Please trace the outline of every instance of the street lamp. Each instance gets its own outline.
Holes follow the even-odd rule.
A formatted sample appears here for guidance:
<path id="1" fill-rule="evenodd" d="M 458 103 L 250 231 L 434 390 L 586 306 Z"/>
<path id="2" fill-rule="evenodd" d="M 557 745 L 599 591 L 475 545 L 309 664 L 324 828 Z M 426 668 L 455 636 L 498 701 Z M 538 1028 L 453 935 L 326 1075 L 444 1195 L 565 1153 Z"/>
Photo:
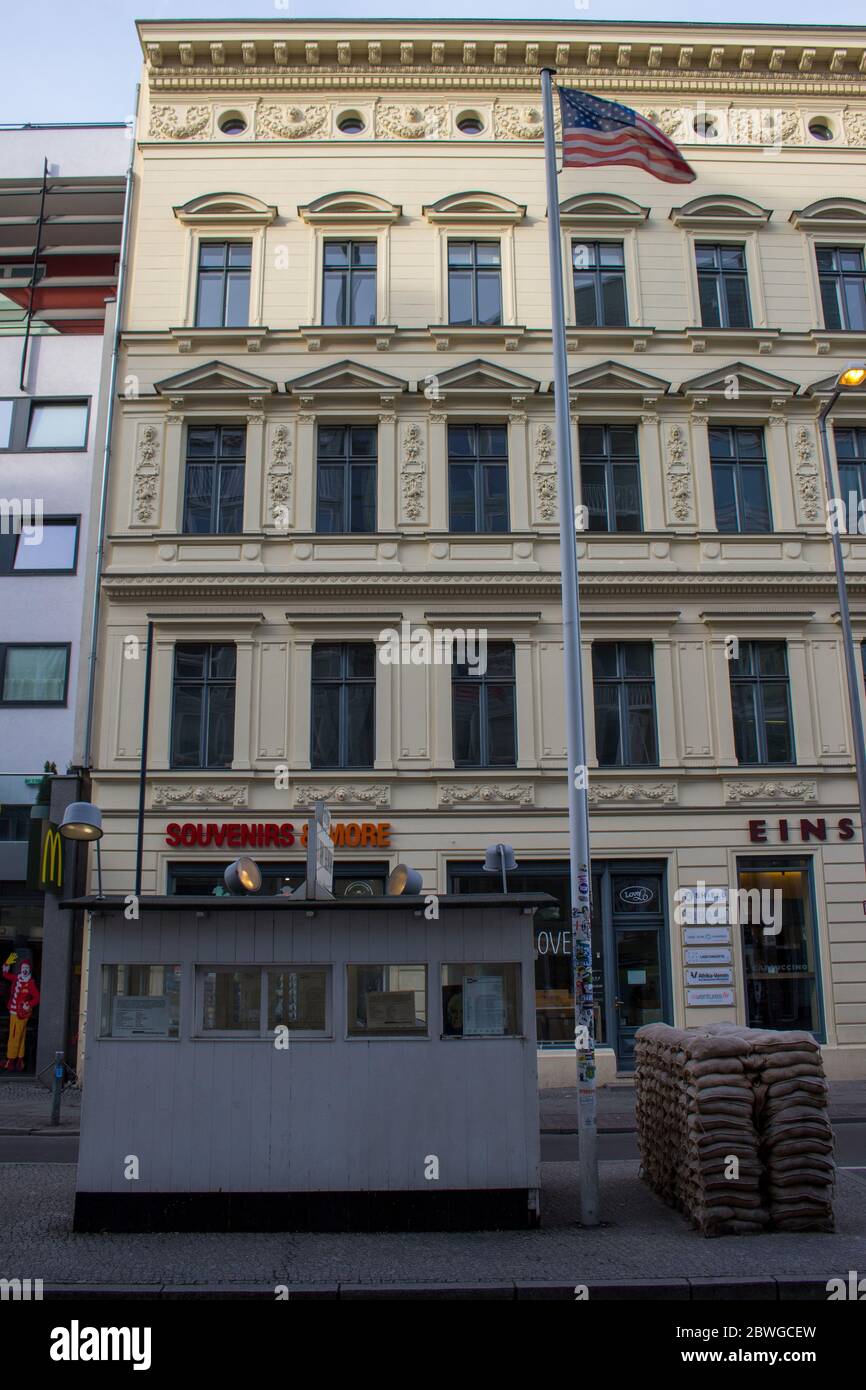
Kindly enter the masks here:
<path id="1" fill-rule="evenodd" d="M 496 873 L 500 871 L 502 879 L 502 891 L 507 894 L 508 890 L 506 872 L 514 870 L 518 867 L 512 846 L 502 843 L 488 847 L 485 853 L 484 872 Z"/>
<path id="2" fill-rule="evenodd" d="M 95 841 L 96 847 L 98 890 L 98 897 L 103 898 L 100 842 L 103 835 L 102 818 L 101 811 L 95 804 L 86 802 L 72 802 L 67 807 L 58 831 L 62 837 L 76 841 Z"/>
<path id="3" fill-rule="evenodd" d="M 262 874 L 259 865 L 250 857 L 242 856 L 230 864 L 225 871 L 224 876 L 225 885 L 231 895 L 237 895 L 243 893 L 255 893 L 260 889 L 262 882 Z"/>
<path id="4" fill-rule="evenodd" d="M 858 672 L 850 616 L 839 525 L 829 524 L 834 558 L 846 670 L 849 704 L 852 723 L 860 815 L 862 851 L 866 865 L 866 747 L 861 707 L 860 685 L 862 677 Z M 831 396 L 820 410 L 818 423 L 828 504 L 837 496 L 827 432 L 827 418 L 839 398 L 846 391 L 866 386 L 866 362 L 856 361 L 848 364 L 838 376 Z"/>

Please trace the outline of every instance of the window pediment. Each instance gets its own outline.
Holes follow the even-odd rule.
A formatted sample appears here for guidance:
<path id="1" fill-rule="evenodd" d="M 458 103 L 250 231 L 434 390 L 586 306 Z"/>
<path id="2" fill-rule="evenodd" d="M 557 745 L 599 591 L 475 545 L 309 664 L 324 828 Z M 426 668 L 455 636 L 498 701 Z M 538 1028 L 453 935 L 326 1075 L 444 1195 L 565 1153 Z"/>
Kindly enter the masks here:
<path id="1" fill-rule="evenodd" d="M 608 361 L 570 374 L 568 381 L 569 392 L 593 393 L 597 392 L 639 396 L 649 395 L 656 396 L 666 394 L 670 391 L 670 382 L 613 361 Z M 552 383 L 549 389 L 553 390 Z"/>
<path id="2" fill-rule="evenodd" d="M 793 396 L 797 394 L 798 387 L 797 383 L 739 362 L 735 362 L 683 382 L 678 389 L 678 395 L 724 395 L 730 388 L 731 379 L 736 379 L 737 397 L 726 397 L 735 403 L 744 397 Z"/>
<path id="3" fill-rule="evenodd" d="M 439 388 L 449 394 L 518 394 L 534 394 L 540 390 L 540 383 L 535 379 L 481 359 L 476 359 L 437 374 L 436 378 Z"/>
<path id="4" fill-rule="evenodd" d="M 750 200 L 738 196 L 722 194 L 706 194 L 680 207 L 673 208 L 668 216 L 678 227 L 699 229 L 711 227 L 721 229 L 729 227 L 739 230 L 748 227 L 758 227 L 766 225 L 773 213 Z"/>
<path id="5" fill-rule="evenodd" d="M 260 396 L 274 393 L 279 389 L 276 382 L 216 360 L 163 379 L 154 384 L 155 393 L 164 396 L 235 396 L 239 397 Z"/>
<path id="6" fill-rule="evenodd" d="M 563 200 L 560 204 L 560 220 L 562 225 L 577 228 L 586 225 L 619 228 L 642 224 L 649 216 L 649 208 L 642 206 L 623 196 L 601 193 L 585 193 Z"/>
<path id="7" fill-rule="evenodd" d="M 429 205 L 425 205 L 422 210 L 426 219 L 433 224 L 458 225 L 465 223 L 489 223 L 494 226 L 519 223 L 525 216 L 527 206 L 518 204 L 505 196 L 481 191 L 465 191 L 446 196 Z"/>
<path id="8" fill-rule="evenodd" d="M 217 192 L 197 196 L 186 203 L 173 208 L 174 215 L 182 224 L 193 227 L 214 225 L 225 226 L 266 226 L 273 222 L 277 215 L 277 208 L 249 195 L 233 192 Z"/>
<path id="9" fill-rule="evenodd" d="M 374 194 L 351 191 L 341 191 L 323 195 L 306 205 L 298 205 L 298 216 L 309 225 L 328 225 L 334 223 L 357 223 L 371 225 L 380 225 L 392 223 L 402 215 L 402 207 Z"/>
<path id="10" fill-rule="evenodd" d="M 287 381 L 285 387 L 287 393 L 293 396 L 323 394 L 366 396 L 392 395 L 407 392 L 408 384 L 405 380 L 354 361 L 347 359 Z"/>
<path id="11" fill-rule="evenodd" d="M 789 219 L 790 223 L 799 230 L 814 229 L 818 231 L 850 231 L 866 233 L 866 202 L 853 197 L 831 197 L 815 201 L 802 210 L 794 210 Z"/>

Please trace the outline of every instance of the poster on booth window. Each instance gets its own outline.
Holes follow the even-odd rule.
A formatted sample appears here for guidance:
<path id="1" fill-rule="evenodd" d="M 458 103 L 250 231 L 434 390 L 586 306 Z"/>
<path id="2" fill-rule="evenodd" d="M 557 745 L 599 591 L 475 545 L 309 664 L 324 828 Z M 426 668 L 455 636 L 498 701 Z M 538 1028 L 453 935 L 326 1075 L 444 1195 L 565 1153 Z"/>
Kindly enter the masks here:
<path id="1" fill-rule="evenodd" d="M 505 1033 L 505 1023 L 504 981 L 502 977 L 486 977 L 465 976 L 463 986 L 463 1036 L 498 1034 Z"/>
<path id="2" fill-rule="evenodd" d="M 169 1036 L 169 1021 L 168 999 L 163 996 L 119 996 L 114 999 L 112 1005 L 112 1037 L 132 1037 Z"/>

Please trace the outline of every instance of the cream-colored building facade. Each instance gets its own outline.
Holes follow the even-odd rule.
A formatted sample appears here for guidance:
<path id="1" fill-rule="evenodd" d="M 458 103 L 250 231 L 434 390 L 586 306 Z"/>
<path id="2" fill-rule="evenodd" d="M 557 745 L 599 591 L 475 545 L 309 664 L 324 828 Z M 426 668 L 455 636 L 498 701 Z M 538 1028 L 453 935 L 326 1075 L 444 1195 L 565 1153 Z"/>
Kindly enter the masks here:
<path id="1" fill-rule="evenodd" d="M 283 21 L 144 22 L 129 266 L 103 577 L 93 797 L 105 814 L 105 891 L 132 892 L 147 623 L 154 635 L 142 891 L 208 891 L 240 843 L 263 865 L 301 867 L 304 851 L 287 831 L 226 832 L 225 825 L 300 827 L 313 799 L 325 798 L 342 830 L 336 858 L 359 892 L 400 861 L 422 871 L 425 893 L 473 889 L 488 844 L 511 843 L 526 888 L 567 877 L 566 776 L 547 236 L 539 68 L 555 65 L 560 82 L 633 106 L 675 137 L 699 177 L 685 188 L 625 167 L 564 170 L 559 179 L 577 497 L 581 495 L 581 429 L 633 426 L 639 460 L 641 529 L 578 532 L 593 861 L 597 861 L 599 1076 L 627 1067 L 633 1027 L 659 1016 L 685 1026 L 720 1019 L 816 1029 L 832 1076 L 866 1076 L 866 886 L 816 417 L 842 364 L 866 354 L 866 322 L 857 325 L 857 275 L 840 285 L 848 328 L 827 326 L 815 248 L 862 254 L 866 241 L 866 30 L 658 24 Z M 314 767 L 311 746 L 316 645 L 371 643 L 406 619 L 415 626 L 475 628 L 512 647 L 516 754 L 510 765 L 455 765 L 451 666 L 375 663 L 373 759 L 365 767 Z M 657 757 L 648 764 L 597 765 L 592 650 L 598 644 L 650 644 Z M 235 656 L 232 760 L 220 767 L 172 766 L 177 647 L 227 644 Z M 794 755 L 783 762 L 739 762 L 731 679 L 736 641 L 750 653 L 782 649 Z M 339 534 L 318 528 L 319 432 L 344 423 L 375 429 L 375 531 Z M 507 530 L 449 530 L 449 430 L 497 425 L 507 440 Z M 241 533 L 188 533 L 189 431 L 222 425 L 245 430 Z M 761 432 L 772 529 L 719 530 L 710 446 L 723 430 Z M 542 1083 L 570 1079 L 567 910 L 536 924 Z M 683 926 L 675 894 L 698 884 L 784 886 L 785 930 L 761 945 L 757 928 Z M 627 324 L 578 327 L 572 273 L 573 247 L 621 245 Z M 498 246 L 501 322 L 484 325 L 449 322 L 449 247 Z M 323 287 L 329 244 L 375 247 L 375 323 L 328 325 Z M 748 280 L 749 327 L 704 327 L 695 247 L 738 251 Z M 235 290 L 249 305 L 239 326 L 200 327 L 202 259 L 243 244 Z M 866 639 L 866 538 L 845 538 L 856 637 Z M 834 410 L 837 428 L 866 429 L 866 397 L 850 396 Z"/>

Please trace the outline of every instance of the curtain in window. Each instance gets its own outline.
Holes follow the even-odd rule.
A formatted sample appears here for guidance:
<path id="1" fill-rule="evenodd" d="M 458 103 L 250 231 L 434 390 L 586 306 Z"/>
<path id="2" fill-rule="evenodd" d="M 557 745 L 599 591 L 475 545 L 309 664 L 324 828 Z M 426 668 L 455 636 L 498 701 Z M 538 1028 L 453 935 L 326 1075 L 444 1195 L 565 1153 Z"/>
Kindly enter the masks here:
<path id="1" fill-rule="evenodd" d="M 64 694 L 67 653 L 66 649 L 30 648 L 11 648 L 7 650 L 3 691 L 3 698 L 8 701 L 62 701 Z"/>

